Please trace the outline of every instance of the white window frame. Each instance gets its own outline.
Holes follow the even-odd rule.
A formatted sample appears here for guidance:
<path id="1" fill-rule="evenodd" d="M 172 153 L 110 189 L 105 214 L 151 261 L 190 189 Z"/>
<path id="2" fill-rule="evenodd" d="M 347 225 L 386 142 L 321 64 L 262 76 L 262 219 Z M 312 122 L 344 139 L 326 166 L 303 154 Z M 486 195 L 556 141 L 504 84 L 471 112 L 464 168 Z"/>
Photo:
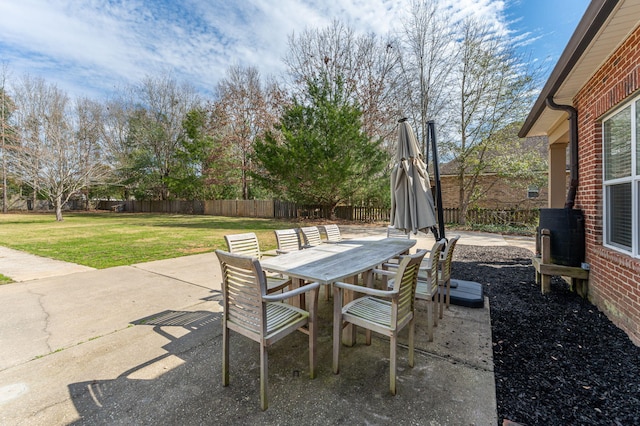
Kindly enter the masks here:
<path id="1" fill-rule="evenodd" d="M 603 223 L 603 246 L 636 258 L 640 258 L 640 170 L 638 170 L 638 162 L 640 158 L 637 158 L 638 146 L 640 142 L 640 123 L 637 123 L 637 116 L 636 109 L 640 108 L 640 96 L 637 96 L 617 108 L 605 117 L 601 123 L 602 139 L 602 175 Z M 622 111 L 631 106 L 631 176 L 606 180 L 605 123 Z M 610 224 L 608 220 L 609 216 L 609 205 L 608 188 L 611 186 L 625 183 L 631 183 L 631 225 L 632 229 L 631 242 L 631 250 L 618 244 L 610 242 L 609 230 Z"/>

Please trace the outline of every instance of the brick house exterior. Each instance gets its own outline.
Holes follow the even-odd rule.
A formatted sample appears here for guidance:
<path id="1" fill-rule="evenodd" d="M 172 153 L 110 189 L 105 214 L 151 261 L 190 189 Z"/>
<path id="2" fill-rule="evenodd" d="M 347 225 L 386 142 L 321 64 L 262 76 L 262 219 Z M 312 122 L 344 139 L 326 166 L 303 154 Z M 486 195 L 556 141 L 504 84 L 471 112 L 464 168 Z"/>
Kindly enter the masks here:
<path id="1" fill-rule="evenodd" d="M 479 177 L 478 185 L 483 192 L 483 196 L 473 204 L 479 208 L 494 209 L 534 209 L 545 207 L 547 203 L 547 189 L 543 187 L 539 189 L 538 197 L 529 198 L 527 192 L 528 182 L 524 181 L 520 182 L 515 182 L 493 174 L 488 173 Z M 455 175 L 441 175 L 441 182 L 443 205 L 444 208 L 459 208 L 459 178 Z"/>
<path id="2" fill-rule="evenodd" d="M 607 198 L 604 154 L 607 148 L 603 131 L 604 124 L 620 110 L 640 99 L 640 2 L 625 0 L 592 1 L 520 132 L 520 137 L 544 134 L 549 135 L 550 151 L 561 151 L 571 144 L 567 113 L 553 108 L 544 100 L 549 97 L 557 104 L 572 106 L 577 112 L 578 183 L 575 200 L 575 207 L 583 210 L 585 221 L 585 260 L 590 266 L 588 298 L 619 327 L 625 331 L 636 345 L 640 345 L 640 232 L 640 201 L 636 196 L 634 206 L 629 202 L 633 214 L 629 221 L 633 227 L 631 249 L 622 250 L 609 242 L 607 237 L 615 212 L 607 212 Z M 640 183 L 632 170 L 631 194 L 637 184 L 636 194 L 640 194 Z M 637 170 L 640 171 L 640 130 L 636 144 Z M 550 188 L 558 184 L 559 174 L 554 175 L 550 164 Z M 559 207 L 560 201 L 552 195 L 548 207 Z M 626 160 L 633 165 L 631 150 Z M 554 162 L 550 154 L 550 163 Z"/>

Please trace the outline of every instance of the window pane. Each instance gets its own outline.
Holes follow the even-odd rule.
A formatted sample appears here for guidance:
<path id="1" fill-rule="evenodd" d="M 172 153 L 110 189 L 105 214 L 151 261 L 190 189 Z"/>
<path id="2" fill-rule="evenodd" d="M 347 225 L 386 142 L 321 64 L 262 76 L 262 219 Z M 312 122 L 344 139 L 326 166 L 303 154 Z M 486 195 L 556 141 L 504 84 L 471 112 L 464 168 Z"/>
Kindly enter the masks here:
<path id="1" fill-rule="evenodd" d="M 631 249 L 632 241 L 632 196 L 631 192 L 632 188 L 631 183 L 607 186 L 608 210 L 606 219 L 608 223 L 608 243 Z"/>
<path id="2" fill-rule="evenodd" d="M 617 114 L 604 123 L 604 144 L 605 166 L 605 180 L 627 177 L 631 175 L 631 106 L 629 106 Z"/>

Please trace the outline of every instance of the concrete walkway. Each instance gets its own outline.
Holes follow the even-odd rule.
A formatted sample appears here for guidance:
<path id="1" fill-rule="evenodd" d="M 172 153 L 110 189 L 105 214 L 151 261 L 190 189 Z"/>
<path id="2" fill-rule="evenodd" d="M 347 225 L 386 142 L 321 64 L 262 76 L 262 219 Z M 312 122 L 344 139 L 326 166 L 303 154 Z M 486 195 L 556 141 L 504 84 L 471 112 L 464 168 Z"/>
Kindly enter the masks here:
<path id="1" fill-rule="evenodd" d="M 257 344 L 233 333 L 231 343 L 231 386 L 221 387 L 221 302 L 219 265 L 213 253 L 101 270 L 95 270 L 52 262 L 49 271 L 42 259 L 10 250 L 1 250 L 0 273 L 20 282 L 0 286 L 0 424 L 211 424 L 215 422 L 254 424 L 366 424 L 497 425 L 489 307 L 474 309 L 452 306 L 436 329 L 434 342 L 426 342 L 426 307 L 419 303 L 415 368 L 408 369 L 406 348 L 398 348 L 398 394 L 394 397 L 388 393 L 388 340 L 375 337 L 370 347 L 363 344 L 364 336 L 359 335 L 356 346 L 341 350 L 341 374 L 331 373 L 331 301 L 320 303 L 320 314 L 318 378 L 308 379 L 307 337 L 298 332 L 269 350 L 270 409 L 263 413 L 259 408 L 259 360 Z M 495 235 L 462 233 L 459 244 L 504 245 L 512 243 Z M 344 227 L 344 235 L 382 234 L 385 229 Z M 417 247 L 430 247 L 434 238 L 419 235 Z"/>

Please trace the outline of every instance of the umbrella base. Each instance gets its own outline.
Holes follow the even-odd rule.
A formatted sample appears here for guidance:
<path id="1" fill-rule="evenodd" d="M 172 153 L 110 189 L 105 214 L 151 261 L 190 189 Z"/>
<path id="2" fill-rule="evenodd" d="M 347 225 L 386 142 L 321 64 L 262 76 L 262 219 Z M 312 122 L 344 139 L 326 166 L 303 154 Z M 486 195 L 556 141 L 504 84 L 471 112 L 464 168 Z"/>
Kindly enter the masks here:
<path id="1" fill-rule="evenodd" d="M 451 279 L 450 303 L 455 305 L 472 308 L 484 308 L 484 294 L 482 285 L 480 283 L 455 279 Z"/>

